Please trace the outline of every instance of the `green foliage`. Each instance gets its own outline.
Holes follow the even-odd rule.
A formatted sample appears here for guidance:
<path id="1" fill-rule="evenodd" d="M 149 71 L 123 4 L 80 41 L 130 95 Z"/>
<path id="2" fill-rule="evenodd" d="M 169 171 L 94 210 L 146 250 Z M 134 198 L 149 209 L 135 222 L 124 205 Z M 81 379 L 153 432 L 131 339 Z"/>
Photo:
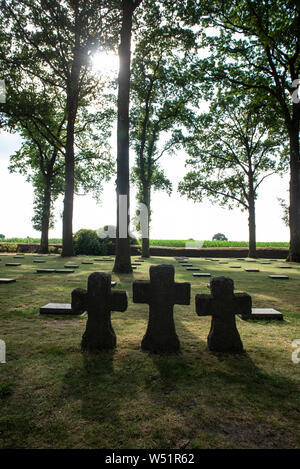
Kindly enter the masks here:
<path id="1" fill-rule="evenodd" d="M 36 244 L 40 242 L 40 239 L 38 238 L 28 237 L 24 238 L 16 237 L 13 237 L 5 239 L 5 242 L 10 243 L 19 243 Z M 62 239 L 60 238 L 50 238 L 49 241 L 49 243 L 54 244 L 60 244 L 62 243 Z"/>
<path id="2" fill-rule="evenodd" d="M 284 164 L 280 159 L 281 153 L 285 154 L 285 149 L 282 145 L 283 133 L 273 131 L 268 127 L 270 112 L 266 107 L 256 104 L 253 100 L 253 96 L 245 95 L 233 95 L 228 94 L 212 102 L 209 112 L 198 117 L 196 126 L 192 135 L 185 139 L 185 146 L 190 157 L 186 163 L 191 169 L 178 186 L 180 192 L 195 201 L 201 201 L 207 197 L 223 206 L 231 208 L 235 205 L 248 210 L 257 197 L 259 188 L 265 179 L 275 173 L 283 170 Z"/>
<path id="3" fill-rule="evenodd" d="M 218 233 L 214 235 L 212 239 L 213 240 L 224 241 L 228 241 L 228 239 L 225 235 L 221 233 Z"/>
<path id="4" fill-rule="evenodd" d="M 229 241 L 207 240 L 203 242 L 203 248 L 207 248 L 218 247 L 220 248 L 225 247 L 248 247 L 249 243 L 246 241 Z M 150 240 L 150 246 L 173 247 L 177 247 L 184 248 L 189 240 Z M 257 242 L 257 247 L 289 247 L 289 242 Z"/>
<path id="5" fill-rule="evenodd" d="M 75 254 L 77 255 L 81 254 L 82 255 L 101 255 L 106 254 L 106 244 L 104 240 L 100 240 L 95 230 L 85 229 L 81 229 L 73 236 Z"/>
<path id="6" fill-rule="evenodd" d="M 18 246 L 16 243 L 11 243 L 7 242 L 5 243 L 0 243 L 0 252 L 17 252 Z"/>

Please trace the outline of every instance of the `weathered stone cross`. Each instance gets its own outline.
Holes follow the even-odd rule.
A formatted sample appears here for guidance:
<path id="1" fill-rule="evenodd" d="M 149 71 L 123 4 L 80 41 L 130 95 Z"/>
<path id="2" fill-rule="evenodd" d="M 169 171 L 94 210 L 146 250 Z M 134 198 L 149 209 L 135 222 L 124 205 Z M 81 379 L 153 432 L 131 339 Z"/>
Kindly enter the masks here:
<path id="1" fill-rule="evenodd" d="M 111 323 L 111 311 L 119 311 L 124 312 L 127 308 L 127 295 L 126 291 L 117 291 L 111 292 L 111 274 L 96 272 L 90 275 L 88 279 L 88 290 L 76 289 L 72 292 L 72 310 L 77 313 L 88 311 L 88 318 L 85 333 L 83 334 L 81 346 L 82 350 L 96 352 L 105 349 L 113 349 L 116 345 L 116 336 Z"/>
<path id="2" fill-rule="evenodd" d="M 147 330 L 142 342 L 142 349 L 157 353 L 166 352 L 177 352 L 181 346 L 176 332 L 173 315 L 173 308 L 175 304 L 190 305 L 190 283 L 175 283 L 174 280 L 175 271 L 173 265 L 150 266 L 150 281 L 135 281 L 133 284 L 133 303 L 144 303 L 149 304 L 149 320 Z"/>
<path id="3" fill-rule="evenodd" d="M 252 301 L 251 296 L 246 293 L 242 293 L 234 294 L 234 284 L 232 279 L 224 277 L 217 277 L 212 279 L 210 283 L 211 295 L 200 294 L 196 296 L 195 300 L 196 306 L 196 311 L 199 316 L 212 316 L 212 320 L 210 332 L 208 336 L 208 346 L 211 351 L 220 352 L 227 352 L 238 353 L 243 351 L 243 345 L 238 331 L 236 325 L 235 314 L 251 314 Z"/>

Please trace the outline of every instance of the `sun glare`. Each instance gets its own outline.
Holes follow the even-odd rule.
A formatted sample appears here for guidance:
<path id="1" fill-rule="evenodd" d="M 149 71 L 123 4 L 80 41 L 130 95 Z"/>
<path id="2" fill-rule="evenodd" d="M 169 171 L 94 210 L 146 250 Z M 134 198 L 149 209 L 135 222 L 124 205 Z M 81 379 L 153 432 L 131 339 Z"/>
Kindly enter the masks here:
<path id="1" fill-rule="evenodd" d="M 119 64 L 118 57 L 116 54 L 102 51 L 104 52 L 99 52 L 93 55 L 92 59 L 92 63 L 93 71 L 96 73 L 108 75 L 115 74 L 118 70 Z"/>

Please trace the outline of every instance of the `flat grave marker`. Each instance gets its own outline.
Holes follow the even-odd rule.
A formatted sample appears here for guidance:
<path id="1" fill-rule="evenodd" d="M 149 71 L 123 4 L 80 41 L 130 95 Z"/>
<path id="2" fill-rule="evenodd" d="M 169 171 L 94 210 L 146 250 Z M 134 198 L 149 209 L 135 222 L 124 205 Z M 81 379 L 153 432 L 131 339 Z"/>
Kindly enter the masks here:
<path id="1" fill-rule="evenodd" d="M 6 263 L 5 266 L 15 267 L 23 265 L 20 263 Z"/>
<path id="2" fill-rule="evenodd" d="M 258 269 L 244 269 L 246 273 L 247 272 L 260 272 L 260 270 Z"/>
<path id="3" fill-rule="evenodd" d="M 231 265 L 229 267 L 234 269 L 238 269 L 242 267 L 241 266 Z"/>
<path id="4" fill-rule="evenodd" d="M 277 267 L 280 267 L 278 268 L 285 269 L 290 269 L 293 267 L 285 265 L 281 265 Z"/>
<path id="5" fill-rule="evenodd" d="M 277 280 L 284 279 L 289 279 L 289 277 L 285 275 L 269 275 L 269 278 Z"/>
<path id="6" fill-rule="evenodd" d="M 4 278 L 0 278 L 0 284 L 5 284 L 12 283 L 16 282 L 16 279 Z"/>
<path id="7" fill-rule="evenodd" d="M 196 267 L 187 267 L 186 270 L 189 271 L 200 271 L 200 268 Z"/>
<path id="8" fill-rule="evenodd" d="M 74 314 L 71 307 L 71 304 L 53 303 L 48 303 L 40 308 L 40 314 L 44 314 L 65 315 L 76 315 L 77 313 Z"/>
<path id="9" fill-rule="evenodd" d="M 193 273 L 193 276 L 196 277 L 211 277 L 211 274 L 209 273 Z"/>
<path id="10" fill-rule="evenodd" d="M 35 259 L 37 260 L 33 260 L 33 263 L 40 263 L 38 264 L 44 263 L 47 261 L 45 260 L 41 260 Z"/>
<path id="11" fill-rule="evenodd" d="M 283 316 L 282 313 L 274 309 L 270 308 L 252 308 L 252 311 L 250 315 L 244 314 L 240 315 L 241 318 L 245 320 L 251 319 L 252 320 L 283 320 Z"/>
<path id="12" fill-rule="evenodd" d="M 79 265 L 65 265 L 64 268 L 75 269 L 79 268 Z"/>
<path id="13" fill-rule="evenodd" d="M 95 263 L 88 261 L 83 261 L 82 264 L 85 265 L 92 265 Z"/>
<path id="14" fill-rule="evenodd" d="M 50 273 L 54 273 L 55 271 L 55 269 L 37 269 L 37 271 L 35 272 L 40 273 L 46 273 L 44 274 Z"/>

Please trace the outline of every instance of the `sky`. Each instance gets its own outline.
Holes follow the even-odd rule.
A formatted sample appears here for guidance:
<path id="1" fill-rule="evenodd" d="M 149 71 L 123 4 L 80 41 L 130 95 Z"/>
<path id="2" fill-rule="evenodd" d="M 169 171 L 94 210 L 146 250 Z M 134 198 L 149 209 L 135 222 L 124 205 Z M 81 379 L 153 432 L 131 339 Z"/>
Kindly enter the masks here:
<path id="1" fill-rule="evenodd" d="M 201 203 L 195 203 L 179 195 L 176 189 L 179 182 L 187 171 L 184 163 L 185 155 L 180 151 L 176 156 L 166 156 L 162 161 L 162 166 L 165 170 L 167 177 L 173 182 L 174 192 L 170 197 L 162 191 L 152 193 L 152 219 L 150 237 L 154 239 L 182 239 L 207 240 L 212 239 L 213 235 L 219 232 L 224 233 L 229 240 L 236 241 L 248 240 L 248 217 L 246 212 L 242 213 L 238 208 L 230 211 L 207 202 Z M 8 173 L 9 156 L 21 147 L 21 138 L 15 134 L 9 134 L 2 131 L 0 135 L 0 199 L 1 203 L 0 222 L 0 233 L 7 237 L 39 237 L 39 233 L 32 228 L 31 219 L 33 215 L 33 189 L 24 176 Z M 289 241 L 289 231 L 281 219 L 282 211 L 277 198 L 287 199 L 289 179 L 287 174 L 285 177 L 271 176 L 262 184 L 257 203 L 257 241 Z M 97 229 L 109 224 L 116 225 L 116 207 L 114 177 L 111 182 L 104 185 L 102 201 L 99 206 L 91 196 L 75 196 L 74 207 L 74 221 L 73 228 L 74 232 L 82 228 Z M 55 209 L 56 224 L 54 229 L 50 231 L 50 237 L 61 238 L 62 228 L 61 214 L 63 201 L 61 197 L 57 202 Z M 135 191 L 132 187 L 131 194 L 131 214 L 134 215 L 135 197 Z M 131 151 L 131 163 L 135 157 Z"/>

